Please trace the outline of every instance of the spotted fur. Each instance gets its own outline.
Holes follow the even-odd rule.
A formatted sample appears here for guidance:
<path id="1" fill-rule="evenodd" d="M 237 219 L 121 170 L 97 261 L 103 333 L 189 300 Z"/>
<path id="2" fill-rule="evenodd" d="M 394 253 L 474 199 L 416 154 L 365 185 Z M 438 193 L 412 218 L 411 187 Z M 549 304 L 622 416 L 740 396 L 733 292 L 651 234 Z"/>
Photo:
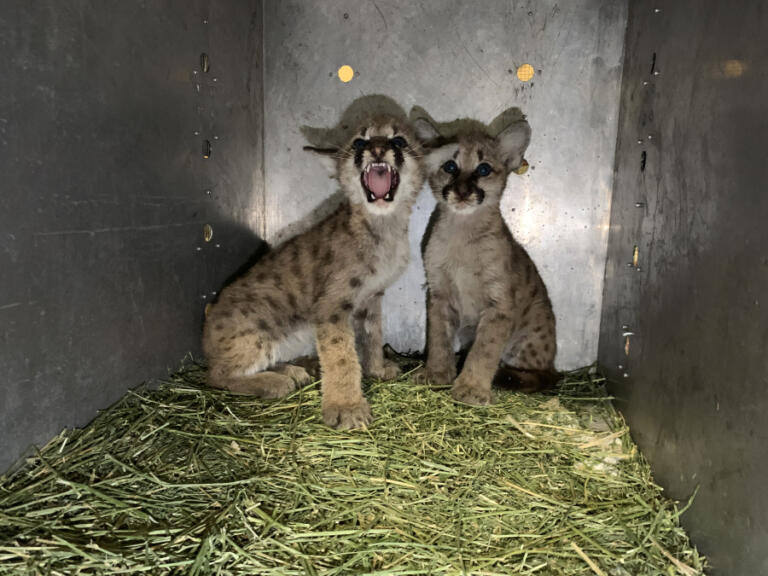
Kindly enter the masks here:
<path id="1" fill-rule="evenodd" d="M 530 391 L 553 382 L 556 348 L 555 319 L 546 287 L 526 250 L 516 242 L 502 218 L 500 201 L 509 173 L 519 167 L 530 139 L 530 127 L 525 119 L 519 119 L 494 138 L 481 123 L 468 123 L 470 127 L 446 141 L 432 122 L 423 118 L 414 123 L 422 137 L 435 143 L 426 160 L 428 179 L 437 203 L 422 245 L 428 288 L 427 362 L 419 378 L 441 386 L 452 385 L 452 395 L 459 401 L 479 405 L 492 403 L 491 387 L 493 380 L 515 383 Z M 467 353 L 458 377 L 454 352 L 458 347 Z"/>
<path id="2" fill-rule="evenodd" d="M 328 218 L 276 248 L 233 283 L 223 289 L 217 302 L 210 309 L 203 329 L 203 349 L 209 363 L 209 385 L 234 392 L 272 398 L 284 396 L 311 377 L 294 359 L 317 351 L 322 372 L 322 415 L 326 424 L 341 428 L 358 428 L 371 422 L 370 408 L 361 391 L 362 373 L 381 379 L 394 378 L 399 372 L 396 365 L 382 356 L 381 301 L 384 289 L 402 273 L 409 259 L 408 225 L 411 208 L 424 180 L 421 151 L 414 135 L 404 119 L 386 117 L 369 120 L 345 147 L 313 151 L 327 155 L 346 199 Z M 398 186 L 371 202 L 363 172 L 370 163 L 387 164 L 396 169 Z"/>

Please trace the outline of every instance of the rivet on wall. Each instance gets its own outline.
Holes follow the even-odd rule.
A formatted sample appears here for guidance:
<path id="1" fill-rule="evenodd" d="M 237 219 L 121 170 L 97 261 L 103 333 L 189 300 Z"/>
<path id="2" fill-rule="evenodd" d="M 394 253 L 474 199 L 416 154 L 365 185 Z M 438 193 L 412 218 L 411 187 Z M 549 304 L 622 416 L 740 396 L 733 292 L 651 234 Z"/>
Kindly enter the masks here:
<path id="1" fill-rule="evenodd" d="M 343 65 L 338 69 L 337 74 L 339 78 L 342 82 L 347 83 L 353 79 L 354 75 L 354 71 L 352 67 L 348 65 Z"/>
<path id="2" fill-rule="evenodd" d="M 533 66 L 529 64 L 523 64 L 517 68 L 517 76 L 520 81 L 525 82 L 530 81 L 533 77 L 535 72 Z"/>

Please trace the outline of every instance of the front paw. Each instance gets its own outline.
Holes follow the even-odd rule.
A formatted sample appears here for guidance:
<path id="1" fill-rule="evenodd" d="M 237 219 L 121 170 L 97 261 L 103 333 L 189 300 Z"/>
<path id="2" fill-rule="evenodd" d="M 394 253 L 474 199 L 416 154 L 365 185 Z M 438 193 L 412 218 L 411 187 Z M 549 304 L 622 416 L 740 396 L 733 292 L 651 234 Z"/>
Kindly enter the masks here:
<path id="1" fill-rule="evenodd" d="M 424 366 L 414 372 L 413 378 L 416 383 L 422 385 L 428 385 L 439 388 L 449 387 L 456 376 L 455 370 L 450 367 L 438 367 Z"/>
<path id="2" fill-rule="evenodd" d="M 397 378 L 403 373 L 397 363 L 389 359 L 385 358 L 381 366 L 375 369 L 370 370 L 367 375 L 368 377 L 380 380 L 392 380 Z"/>
<path id="3" fill-rule="evenodd" d="M 471 381 L 470 379 L 460 376 L 454 382 L 451 391 L 452 397 L 459 402 L 472 405 L 483 406 L 492 404 L 492 395 L 490 383 L 479 383 Z"/>
<path id="4" fill-rule="evenodd" d="M 350 404 L 330 403 L 323 405 L 322 410 L 323 421 L 328 426 L 339 429 L 356 429 L 365 428 L 372 420 L 371 410 L 366 399 L 362 398 L 359 402 Z"/>

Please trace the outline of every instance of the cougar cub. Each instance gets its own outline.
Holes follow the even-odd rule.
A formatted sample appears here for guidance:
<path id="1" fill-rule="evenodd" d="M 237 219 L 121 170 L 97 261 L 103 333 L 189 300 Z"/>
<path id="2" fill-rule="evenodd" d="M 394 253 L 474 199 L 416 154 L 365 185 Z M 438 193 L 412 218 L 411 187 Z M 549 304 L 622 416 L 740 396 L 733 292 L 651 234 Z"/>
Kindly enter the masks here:
<path id="1" fill-rule="evenodd" d="M 239 393 L 274 398 L 284 396 L 310 378 L 305 369 L 289 363 L 315 342 L 322 372 L 322 414 L 325 424 L 340 428 L 362 427 L 371 421 L 371 412 L 361 390 L 361 373 L 385 380 L 399 375 L 397 365 L 382 356 L 381 299 L 385 288 L 402 273 L 409 258 L 408 229 L 410 211 L 424 180 L 420 148 L 406 121 L 392 117 L 378 117 L 361 126 L 345 148 L 337 149 L 310 149 L 330 156 L 346 200 L 328 218 L 270 252 L 237 281 L 223 289 L 217 302 L 210 308 L 203 331 L 203 349 L 209 363 L 209 385 Z M 359 339 L 360 362 L 356 349 L 356 331 Z"/>
<path id="2" fill-rule="evenodd" d="M 432 122 L 423 118 L 413 121 L 421 138 L 434 143 L 426 161 L 427 175 L 437 203 L 422 245 L 428 287 L 427 362 L 421 377 L 437 385 L 452 385 L 452 396 L 460 401 L 481 406 L 492 402 L 491 386 L 494 378 L 514 380 L 526 390 L 533 390 L 553 382 L 556 347 L 555 320 L 546 288 L 533 262 L 523 247 L 514 240 L 501 215 L 500 201 L 509 174 L 521 165 L 532 131 L 521 114 L 519 119 L 493 138 L 481 123 L 469 122 L 470 127 L 446 142 Z M 461 348 L 471 345 L 458 378 L 454 352 L 456 344 Z"/>

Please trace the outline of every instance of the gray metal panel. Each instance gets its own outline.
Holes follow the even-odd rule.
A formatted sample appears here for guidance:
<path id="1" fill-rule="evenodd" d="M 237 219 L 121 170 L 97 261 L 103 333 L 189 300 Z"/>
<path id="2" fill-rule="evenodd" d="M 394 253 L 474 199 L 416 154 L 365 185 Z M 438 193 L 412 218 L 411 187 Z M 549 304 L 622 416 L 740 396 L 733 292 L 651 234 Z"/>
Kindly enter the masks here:
<path id="1" fill-rule="evenodd" d="M 196 351 L 205 299 L 261 243 L 250 230 L 260 225 L 263 178 L 261 160 L 262 75 L 260 66 L 262 15 L 257 3 L 72 1 L 5 1 L 0 15 L 0 47 L 6 58 L 0 92 L 0 435 L 0 472 L 32 442 L 44 442 L 65 426 L 82 425 L 135 384 L 173 368 L 187 351 Z M 202 50 L 210 53 L 211 72 L 195 74 Z M 202 137 L 213 141 L 213 155 L 208 161 L 202 158 Z M 213 226 L 213 241 L 203 242 L 203 225 Z"/>
<path id="2" fill-rule="evenodd" d="M 335 189 L 316 160 L 300 152 L 304 141 L 298 128 L 303 124 L 322 126 L 334 124 L 345 107 L 361 95 L 379 93 L 394 97 L 405 109 L 421 104 L 439 121 L 466 115 L 487 121 L 509 106 L 520 106 L 529 116 L 534 136 L 527 156 L 535 168 L 522 178 L 512 177 L 503 207 L 513 232 L 530 251 L 550 289 L 559 325 L 560 367 L 572 367 L 596 360 L 618 107 L 627 2 L 614 0 L 532 1 L 389 0 L 376 2 L 288 0 L 266 4 L 265 163 L 267 238 L 278 238 L 280 229 L 304 217 Z M 388 291 L 385 299 L 386 337 L 398 350 L 421 349 L 425 322 L 423 276 L 418 245 L 433 205 L 432 197 L 424 191 L 416 208 L 411 231 L 413 263 L 401 280 Z M 523 85 L 515 76 L 516 67 L 526 62 L 538 71 L 531 82 Z M 335 71 L 344 63 L 353 67 L 357 76 L 347 84 L 340 83 Z"/>
<path id="3" fill-rule="evenodd" d="M 768 140 L 768 11 L 763 1 L 726 3 L 715 0 L 680 0 L 676 2 L 635 1 L 630 12 L 623 91 L 600 348 L 600 362 L 619 383 L 615 388 L 637 441 L 654 468 L 657 479 L 673 497 L 686 498 L 700 485 L 701 489 L 693 506 L 682 518 L 696 544 L 712 560 L 714 575 L 768 574 L 768 462 L 766 458 L 768 389 L 768 256 L 768 212 L 766 144 Z M 639 250 L 639 272 L 628 266 L 635 244 Z M 631 332 L 629 356 L 625 357 L 622 324 Z M 641 173 L 642 152 L 646 152 L 646 169 Z M 654 52 L 657 75 L 651 74 Z"/>

